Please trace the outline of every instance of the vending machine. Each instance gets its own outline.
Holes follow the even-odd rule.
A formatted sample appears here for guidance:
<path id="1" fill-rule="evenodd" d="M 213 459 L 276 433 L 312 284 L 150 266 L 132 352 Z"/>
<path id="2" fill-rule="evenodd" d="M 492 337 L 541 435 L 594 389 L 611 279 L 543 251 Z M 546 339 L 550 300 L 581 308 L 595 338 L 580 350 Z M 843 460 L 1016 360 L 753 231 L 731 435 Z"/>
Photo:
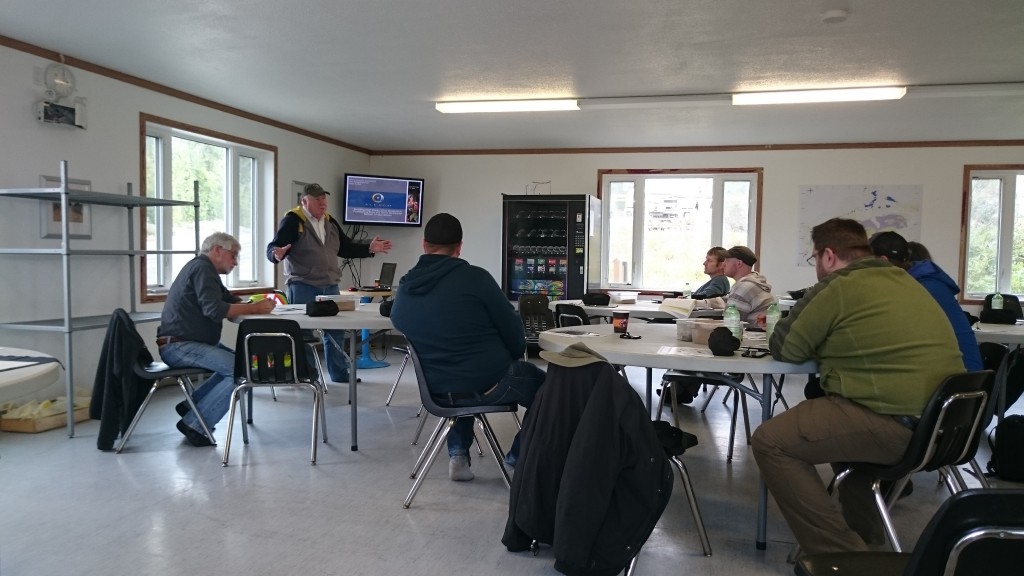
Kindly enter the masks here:
<path id="1" fill-rule="evenodd" d="M 545 294 L 550 300 L 579 299 L 587 292 L 600 287 L 601 219 L 600 199 L 590 195 L 505 195 L 503 199 L 502 286 L 508 298 L 515 301 L 523 294 Z"/>

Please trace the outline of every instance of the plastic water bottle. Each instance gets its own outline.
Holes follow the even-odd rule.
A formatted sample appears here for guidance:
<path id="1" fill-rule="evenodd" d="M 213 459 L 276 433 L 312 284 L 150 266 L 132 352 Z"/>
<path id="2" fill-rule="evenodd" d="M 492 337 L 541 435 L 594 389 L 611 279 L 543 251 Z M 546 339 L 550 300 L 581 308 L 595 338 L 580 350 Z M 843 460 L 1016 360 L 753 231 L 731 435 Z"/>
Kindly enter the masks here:
<path id="1" fill-rule="evenodd" d="M 767 309 L 765 314 L 766 320 L 766 338 L 770 339 L 776 325 L 781 316 L 781 312 L 778 306 L 777 301 L 773 301 Z"/>
<path id="2" fill-rule="evenodd" d="M 690 298 L 692 294 L 691 288 L 689 283 L 688 282 L 684 284 L 683 294 L 683 298 Z"/>
<path id="3" fill-rule="evenodd" d="M 725 310 L 723 316 L 723 323 L 726 328 L 728 328 L 737 339 L 742 339 L 742 329 L 740 315 L 735 305 L 729 304 Z"/>
<path id="4" fill-rule="evenodd" d="M 1003 309 L 1004 299 L 1001 293 L 995 293 L 991 299 L 991 309 L 996 310 Z"/>

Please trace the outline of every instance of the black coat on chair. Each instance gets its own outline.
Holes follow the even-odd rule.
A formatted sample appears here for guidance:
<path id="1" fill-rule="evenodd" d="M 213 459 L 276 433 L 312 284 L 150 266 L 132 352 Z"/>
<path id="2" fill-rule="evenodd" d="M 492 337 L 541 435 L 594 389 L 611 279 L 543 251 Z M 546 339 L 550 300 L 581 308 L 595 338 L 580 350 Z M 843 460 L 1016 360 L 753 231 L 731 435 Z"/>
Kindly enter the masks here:
<path id="1" fill-rule="evenodd" d="M 597 362 L 571 369 L 550 363 L 547 377 L 524 420 L 521 435 L 522 445 L 511 488 L 509 516 L 502 542 L 511 552 L 529 549 L 532 540 L 554 544 L 555 569 L 565 574 L 612 575 L 622 571 L 650 536 L 672 493 L 672 470 L 642 401 L 610 363 Z"/>
<path id="2" fill-rule="evenodd" d="M 97 448 L 101 450 L 111 450 L 118 435 L 125 432 L 154 382 L 136 375 L 135 365 L 141 361 L 146 365 L 154 359 L 127 312 L 122 309 L 116 309 L 109 322 L 96 373 L 89 412 L 90 418 L 100 420 L 100 427 L 97 439 Z"/>

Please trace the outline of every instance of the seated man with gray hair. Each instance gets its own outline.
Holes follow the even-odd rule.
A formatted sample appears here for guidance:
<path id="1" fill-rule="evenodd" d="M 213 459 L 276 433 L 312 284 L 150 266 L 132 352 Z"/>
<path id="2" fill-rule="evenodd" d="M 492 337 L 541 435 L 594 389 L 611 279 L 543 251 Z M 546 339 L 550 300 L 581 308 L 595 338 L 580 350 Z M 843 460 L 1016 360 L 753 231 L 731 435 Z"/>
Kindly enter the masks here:
<path id="1" fill-rule="evenodd" d="M 220 343 L 223 319 L 248 314 L 268 314 L 275 306 L 273 300 L 266 299 L 253 303 L 240 303 L 240 298 L 231 294 L 221 281 L 220 275 L 230 273 L 237 263 L 241 245 L 236 239 L 228 233 L 214 232 L 203 241 L 199 255 L 185 265 L 174 280 L 168 293 L 157 334 L 159 353 L 164 362 L 172 367 L 198 367 L 214 372 L 194 393 L 193 399 L 206 424 L 212 427 L 227 413 L 234 384 L 234 351 Z M 186 401 L 174 407 L 182 419 L 178 421 L 177 428 L 191 445 L 198 447 L 212 446 L 213 442 L 202 433 L 196 415 L 191 412 Z"/>

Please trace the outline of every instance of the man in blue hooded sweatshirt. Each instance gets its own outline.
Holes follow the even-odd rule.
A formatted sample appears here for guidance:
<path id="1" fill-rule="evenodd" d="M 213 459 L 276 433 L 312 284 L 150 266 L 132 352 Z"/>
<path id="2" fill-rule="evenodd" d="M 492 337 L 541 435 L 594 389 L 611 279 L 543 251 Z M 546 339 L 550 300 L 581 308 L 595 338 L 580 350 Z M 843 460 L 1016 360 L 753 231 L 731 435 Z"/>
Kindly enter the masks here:
<path id="1" fill-rule="evenodd" d="M 983 367 L 979 346 L 969 321 L 955 298 L 960 290 L 952 278 L 930 259 L 911 262 L 909 243 L 898 233 L 892 231 L 878 232 L 868 240 L 875 255 L 885 259 L 895 266 L 903 268 L 929 292 L 946 314 L 954 330 L 965 367 L 967 371 L 981 371 Z"/>
<path id="2" fill-rule="evenodd" d="M 517 403 L 528 408 L 546 375 L 540 368 L 523 360 L 526 349 L 525 333 L 522 321 L 489 272 L 460 259 L 463 233 L 460 221 L 449 213 L 440 213 L 430 219 L 424 227 L 423 254 L 416 265 L 401 279 L 390 316 L 396 328 L 401 331 L 415 348 L 435 401 L 447 406 L 473 406 Z M 473 418 L 460 418 L 447 438 L 450 459 L 449 474 L 452 481 L 473 480 L 469 453 L 473 440 Z M 505 461 L 513 467 L 518 454 L 518 434 Z"/>

